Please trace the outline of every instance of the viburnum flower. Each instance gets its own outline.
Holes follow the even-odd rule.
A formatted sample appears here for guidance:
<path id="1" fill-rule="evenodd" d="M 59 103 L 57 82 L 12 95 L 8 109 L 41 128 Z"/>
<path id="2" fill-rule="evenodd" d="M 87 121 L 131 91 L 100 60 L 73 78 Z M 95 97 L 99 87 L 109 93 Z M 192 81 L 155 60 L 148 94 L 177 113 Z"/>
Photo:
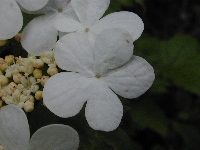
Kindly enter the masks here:
<path id="1" fill-rule="evenodd" d="M 75 33 L 71 33 L 66 36 L 63 36 L 57 43 L 55 47 L 55 59 L 57 64 L 60 68 L 72 72 L 64 72 L 56 74 L 47 81 L 43 90 L 43 100 L 48 109 L 58 116 L 66 118 L 76 115 L 81 109 L 87 100 L 85 111 L 86 119 L 91 127 L 96 130 L 111 131 L 117 128 L 121 121 L 123 113 L 123 107 L 119 99 L 115 93 L 126 98 L 135 98 L 147 91 L 152 84 L 155 78 L 154 71 L 150 64 L 143 59 L 137 56 L 133 56 L 133 41 L 131 35 L 125 30 L 116 28 L 114 29 L 109 29 L 102 32 L 97 38 L 94 47 L 91 44 L 85 36 Z"/>
<path id="2" fill-rule="evenodd" d="M 131 12 L 122 11 L 120 12 L 115 12 L 108 15 L 100 19 L 103 15 L 104 13 L 107 9 L 110 3 L 110 0 L 71 0 L 71 4 L 78 17 L 80 21 L 80 22 L 71 19 L 60 19 L 56 21 L 55 25 L 56 29 L 57 29 L 62 32 L 77 32 L 81 34 L 87 35 L 88 38 L 93 45 L 94 43 L 97 35 L 101 33 L 103 30 L 113 28 L 119 28 L 126 29 L 131 35 L 134 41 L 139 38 L 143 31 L 144 27 L 144 26 L 143 22 L 139 16 Z"/>
<path id="3" fill-rule="evenodd" d="M 18 3 L 23 7 L 28 10 L 31 11 L 33 11 L 37 10 L 41 8 L 46 4 L 48 0 L 1 0 L 0 3 L 0 40 L 2 40 L 9 39 L 13 37 L 18 33 L 21 28 L 23 24 L 23 18 Z"/>
<path id="4" fill-rule="evenodd" d="M 18 107 L 14 105 L 9 105 L 0 109 L 0 138 L 1 144 L 4 148 L 6 150 L 76 150 L 78 149 L 79 141 L 78 133 L 72 128 L 66 125 L 56 124 L 49 125 L 41 128 L 34 133 L 30 140 L 30 135 L 28 121 L 24 112 Z"/>
<path id="5" fill-rule="evenodd" d="M 21 36 L 21 43 L 24 49 L 30 53 L 36 56 L 38 56 L 45 52 L 50 51 L 52 50 L 57 40 L 58 32 L 56 28 L 54 26 L 55 21 L 59 18 L 68 18 L 77 20 L 78 19 L 75 13 L 70 4 L 70 0 L 49 0 L 49 1 L 46 6 L 37 12 L 33 13 L 43 14 L 45 15 L 36 18 L 31 21 L 24 29 Z"/>

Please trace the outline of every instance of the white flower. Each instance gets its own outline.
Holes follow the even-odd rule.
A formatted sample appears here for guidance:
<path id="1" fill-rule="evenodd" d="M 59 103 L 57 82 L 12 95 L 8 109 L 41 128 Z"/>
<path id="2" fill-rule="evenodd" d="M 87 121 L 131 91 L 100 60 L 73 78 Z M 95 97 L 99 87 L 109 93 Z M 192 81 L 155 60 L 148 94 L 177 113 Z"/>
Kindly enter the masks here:
<path id="1" fill-rule="evenodd" d="M 50 78 L 46 83 L 43 90 L 43 97 L 44 103 L 52 112 L 61 117 L 67 118 L 76 115 L 81 109 L 84 103 L 87 101 L 86 109 L 85 112 L 87 121 L 92 128 L 96 130 L 111 131 L 117 128 L 121 120 L 123 113 L 123 107 L 119 99 L 115 93 L 116 93 L 125 98 L 135 98 L 147 91 L 154 81 L 154 71 L 150 64 L 149 64 L 142 58 L 135 56 L 132 57 L 133 51 L 133 41 L 131 35 L 126 30 L 114 28 L 116 29 L 110 29 L 103 31 L 98 37 L 93 48 L 90 43 L 84 35 L 73 33 L 71 33 L 61 38 L 57 43 L 55 47 L 55 59 L 58 66 L 64 70 L 71 71 L 73 72 L 65 72 L 59 73 Z"/>
<path id="2" fill-rule="evenodd" d="M 21 108 L 23 108 L 23 106 L 25 102 L 28 98 L 28 97 L 22 94 L 21 93 L 17 88 L 12 94 L 12 96 L 8 95 L 4 97 L 1 98 L 5 101 L 6 104 L 14 104 L 20 107 Z"/>
<path id="3" fill-rule="evenodd" d="M 64 19 L 60 19 L 56 21 L 55 25 L 56 29 L 62 32 L 73 32 L 75 31 L 81 34 L 87 35 L 88 38 L 91 43 L 94 44 L 96 39 L 97 35 L 101 33 L 103 30 L 113 28 L 119 28 L 126 29 L 131 35 L 134 41 L 139 38 L 142 33 L 144 28 L 144 24 L 139 16 L 131 12 L 121 11 L 123 12 L 115 12 L 106 16 L 101 19 L 100 19 L 103 15 L 104 13 L 107 9 L 110 3 L 110 0 L 71 0 L 71 4 L 78 17 L 80 21 L 81 22 L 75 21 L 77 20 Z"/>
<path id="4" fill-rule="evenodd" d="M 5 76 L 10 78 L 10 76 L 11 78 L 13 74 L 18 73 L 19 73 L 20 69 L 19 65 L 18 64 L 14 64 L 12 65 L 7 65 L 7 69 L 4 71 L 6 72 Z"/>
<path id="5" fill-rule="evenodd" d="M 0 138 L 1 144 L 4 148 L 6 150 L 76 150 L 78 149 L 79 141 L 78 133 L 72 128 L 66 125 L 62 125 L 56 124 L 46 126 L 41 128 L 34 133 L 30 140 L 30 133 L 29 128 L 28 121 L 24 112 L 19 108 L 13 105 L 9 105 L 0 109 Z"/>
<path id="6" fill-rule="evenodd" d="M 22 14 L 18 5 L 18 3 L 23 7 L 28 10 L 33 11 L 37 10 L 41 8 L 46 4 L 48 0 L 0 0 L 0 36 L 0 40 L 2 40 L 9 39 L 13 37 L 18 33 L 22 26 L 23 22 Z"/>
<path id="7" fill-rule="evenodd" d="M 55 29 L 54 24 L 57 18 L 69 18 L 78 19 L 74 11 L 71 6 L 67 0 L 49 0 L 49 1 L 45 7 L 41 9 L 38 13 L 41 14 L 41 13 L 46 15 L 44 15 L 36 18 L 31 21 L 24 29 L 22 33 L 21 41 L 22 47 L 26 50 L 31 54 L 38 56 L 45 52 L 50 51 L 51 51 L 57 41 L 58 31 Z"/>

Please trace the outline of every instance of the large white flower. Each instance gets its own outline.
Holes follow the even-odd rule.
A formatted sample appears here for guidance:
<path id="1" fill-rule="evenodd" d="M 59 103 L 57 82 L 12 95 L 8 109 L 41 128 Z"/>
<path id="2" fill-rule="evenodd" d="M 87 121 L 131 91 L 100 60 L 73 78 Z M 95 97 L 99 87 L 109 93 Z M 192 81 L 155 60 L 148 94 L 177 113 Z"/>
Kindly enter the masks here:
<path id="1" fill-rule="evenodd" d="M 75 13 L 70 4 L 70 0 L 49 0 L 49 1 L 46 6 L 37 12 L 33 13 L 43 14 L 45 15 L 36 18 L 31 21 L 24 29 L 22 33 L 21 42 L 22 45 L 24 49 L 28 51 L 29 53 L 37 56 L 43 54 L 44 52 L 51 51 L 55 44 L 57 40 L 58 32 L 55 28 L 54 25 L 55 21 L 59 18 L 68 18 L 78 20 L 78 19 Z"/>
<path id="2" fill-rule="evenodd" d="M 68 126 L 64 125 L 55 124 L 46 126 L 41 128 L 34 133 L 30 140 L 30 135 L 28 121 L 26 117 L 24 112 L 18 107 L 14 105 L 9 105 L 0 109 L 0 138 L 1 144 L 4 148 L 6 150 L 76 150 L 78 149 L 79 141 L 78 133 L 72 128 Z"/>
<path id="3" fill-rule="evenodd" d="M 96 130 L 111 131 L 117 128 L 121 120 L 123 113 L 123 108 L 119 99 L 115 93 L 116 93 L 125 98 L 135 98 L 147 91 L 152 84 L 154 79 L 154 72 L 152 67 L 143 59 L 136 56 L 132 56 L 133 52 L 133 41 L 131 35 L 125 30 L 116 28 L 114 29 L 109 29 L 102 32 L 98 37 L 93 48 L 87 38 L 83 35 L 75 33 L 71 33 L 61 38 L 57 43 L 55 47 L 55 59 L 57 64 L 60 68 L 72 72 L 67 72 L 59 73 L 50 78 L 46 83 L 43 92 L 44 103 L 52 112 L 61 117 L 67 118 L 75 115 L 80 111 L 84 103 L 87 101 L 86 110 L 86 119 L 91 127 Z"/>
<path id="4" fill-rule="evenodd" d="M 46 4 L 48 0 L 0 0 L 0 40 L 10 39 L 11 38 L 17 34 L 21 28 L 23 23 L 23 18 L 19 7 L 17 3 L 18 3 L 23 7 L 28 10 L 33 11 L 37 10 L 41 8 Z"/>
<path id="5" fill-rule="evenodd" d="M 115 12 L 108 15 L 100 19 L 103 15 L 104 13 L 107 9 L 110 3 L 110 0 L 72 0 L 71 2 L 72 6 L 78 17 L 80 21 L 65 19 L 59 19 L 55 24 L 56 29 L 57 29 L 62 32 L 78 32 L 81 34 L 87 35 L 88 38 L 93 45 L 97 36 L 97 35 L 101 33 L 103 30 L 113 28 L 119 28 L 126 29 L 131 35 L 134 41 L 139 38 L 142 33 L 144 28 L 144 24 L 139 16 L 131 12 L 121 11 L 123 12 Z"/>

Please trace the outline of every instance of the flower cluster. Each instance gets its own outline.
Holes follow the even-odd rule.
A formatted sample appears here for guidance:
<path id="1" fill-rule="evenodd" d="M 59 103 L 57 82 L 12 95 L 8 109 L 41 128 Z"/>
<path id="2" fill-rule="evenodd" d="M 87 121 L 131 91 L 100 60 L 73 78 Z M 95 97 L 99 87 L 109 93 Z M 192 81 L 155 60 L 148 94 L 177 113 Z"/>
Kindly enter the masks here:
<path id="1" fill-rule="evenodd" d="M 42 142 L 36 146 L 42 146 L 35 148 L 36 142 L 38 138 L 46 140 L 48 144 L 53 141 L 58 145 L 60 144 L 62 148 L 56 147 L 56 149 L 63 149 L 62 144 L 52 136 L 48 140 L 45 134 L 51 135 L 50 130 L 52 129 L 60 134 L 63 141 L 64 137 L 70 141 L 69 137 L 68 138 L 60 132 L 58 128 L 69 131 L 68 127 L 60 125 L 49 126 L 42 128 L 34 134 L 29 143 L 27 138 L 29 135 L 28 129 L 22 129 L 19 124 L 14 128 L 14 123 L 7 128 L 6 125 L 9 119 L 12 120 L 12 113 L 4 114 L 13 109 L 18 112 L 17 117 L 21 118 L 21 122 L 27 126 L 27 122 L 20 109 L 11 104 L 17 105 L 22 108 L 27 112 L 33 111 L 34 105 L 34 100 L 43 99 L 45 106 L 52 112 L 58 116 L 65 118 L 74 116 L 80 111 L 86 102 L 85 114 L 89 126 L 96 130 L 109 131 L 115 130 L 120 124 L 123 114 L 123 107 L 121 102 L 116 94 L 122 97 L 131 99 L 140 96 L 150 88 L 155 78 L 154 71 L 151 65 L 142 58 L 133 55 L 133 42 L 139 38 L 143 31 L 144 25 L 140 17 L 132 12 L 116 12 L 101 18 L 109 6 L 111 0 L 33 0 L 26 1 L 24 0 L 2 0 L 0 3 L 0 13 L 4 14 L 8 13 L 8 16 L 0 15 L 0 19 L 3 20 L 0 24 L 0 40 L 4 40 L 12 37 L 21 29 L 22 23 L 22 18 L 20 9 L 26 13 L 43 15 L 32 20 L 28 24 L 22 31 L 21 40 L 22 47 L 30 54 L 27 58 L 17 57 L 10 55 L 0 59 L 0 92 L 1 102 L 12 105 L 6 106 L 0 111 L 0 131 L 5 134 L 8 139 L 0 137 L 1 144 L 11 150 L 7 141 L 15 141 L 18 135 L 14 131 L 8 135 L 7 130 L 15 129 L 23 134 L 22 139 L 11 145 L 20 145 L 17 149 L 34 149 L 46 148 Z M 74 147 L 68 149 L 77 149 L 76 143 Z M 70 146 L 70 142 L 63 144 Z M 58 72 L 58 67 L 63 70 Z M 13 20 L 16 25 L 11 24 Z M 11 15 L 16 11 L 16 15 Z M 77 143 L 77 137 L 74 142 Z M 22 140 L 24 142 L 19 144 Z"/>
<path id="2" fill-rule="evenodd" d="M 50 76 L 54 75 L 58 73 L 58 69 L 55 63 L 54 56 L 54 51 L 50 51 L 50 52 L 43 53 L 40 57 L 36 58 L 35 56 L 31 55 L 28 56 L 28 58 L 16 57 L 12 55 L 5 56 L 5 58 L 0 58 L 0 98 L 2 99 L 0 102 L 0 107 L 4 101 L 7 104 L 13 104 L 17 105 L 22 108 L 27 112 L 29 112 L 33 111 L 34 107 L 34 103 L 35 99 L 38 100 L 42 99 L 42 92 L 43 88 L 42 89 L 39 87 L 43 87 L 47 81 L 50 77 Z"/>

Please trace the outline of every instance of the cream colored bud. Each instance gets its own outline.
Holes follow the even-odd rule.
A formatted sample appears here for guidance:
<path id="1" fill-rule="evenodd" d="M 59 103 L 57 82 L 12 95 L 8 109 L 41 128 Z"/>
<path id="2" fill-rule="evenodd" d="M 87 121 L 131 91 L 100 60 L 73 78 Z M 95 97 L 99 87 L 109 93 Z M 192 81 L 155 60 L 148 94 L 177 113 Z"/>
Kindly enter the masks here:
<path id="1" fill-rule="evenodd" d="M 1 71 L 5 71 L 7 69 L 7 65 L 4 61 L 4 63 L 1 63 L 0 66 Z"/>
<path id="2" fill-rule="evenodd" d="M 24 110 L 27 112 L 32 112 L 34 108 L 34 103 L 30 101 L 26 101 L 23 106 Z"/>
<path id="3" fill-rule="evenodd" d="M 20 78 L 23 76 L 19 73 L 15 73 L 13 76 L 13 81 L 18 84 L 22 83 L 21 82 Z"/>
<path id="4" fill-rule="evenodd" d="M 42 76 L 41 80 L 40 81 L 40 82 L 43 87 L 49 78 L 49 76 Z"/>
<path id="5" fill-rule="evenodd" d="M 0 85 L 3 86 L 7 84 L 8 84 L 9 81 L 7 77 L 3 75 L 0 75 Z"/>
<path id="6" fill-rule="evenodd" d="M 35 68 L 39 68 L 44 66 L 44 62 L 40 59 L 36 59 L 33 63 L 33 65 Z"/>
<path id="7" fill-rule="evenodd" d="M 49 67 L 47 71 L 48 74 L 52 76 L 58 73 L 58 69 L 55 67 Z"/>
<path id="8" fill-rule="evenodd" d="M 5 56 L 5 62 L 10 65 L 11 64 L 15 63 L 14 62 L 14 56 L 12 55 L 7 55 L 9 56 Z"/>
<path id="9" fill-rule="evenodd" d="M 1 63 L 5 62 L 3 58 L 0 58 L 0 63 Z"/>
<path id="10" fill-rule="evenodd" d="M 41 100 L 43 96 L 42 95 L 43 91 L 38 90 L 35 94 L 35 99 L 37 100 Z"/>
<path id="11" fill-rule="evenodd" d="M 33 74 L 36 79 L 40 79 L 42 76 L 42 70 L 38 69 L 35 69 L 33 72 Z"/>
<path id="12" fill-rule="evenodd" d="M 2 107 L 3 103 L 2 99 L 1 101 L 0 99 L 0 109 Z"/>
<path id="13" fill-rule="evenodd" d="M 27 99 L 29 101 L 34 102 L 35 100 L 33 96 L 31 95 L 29 95 Z"/>
<path id="14" fill-rule="evenodd" d="M 0 46 L 4 46 L 6 44 L 6 40 L 0 40 Z"/>
<path id="15" fill-rule="evenodd" d="M 21 40 L 21 33 L 17 33 L 14 37 L 14 39 L 18 42 L 22 41 Z"/>

